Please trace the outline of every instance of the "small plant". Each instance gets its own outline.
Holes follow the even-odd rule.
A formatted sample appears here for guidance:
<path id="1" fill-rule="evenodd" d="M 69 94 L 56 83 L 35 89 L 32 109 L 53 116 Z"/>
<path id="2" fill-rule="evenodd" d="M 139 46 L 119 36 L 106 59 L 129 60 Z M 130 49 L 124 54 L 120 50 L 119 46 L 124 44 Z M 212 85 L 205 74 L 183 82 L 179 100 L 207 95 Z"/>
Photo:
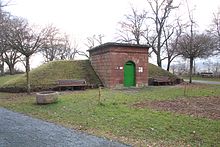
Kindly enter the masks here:
<path id="1" fill-rule="evenodd" d="M 98 96 L 98 103 L 100 106 L 104 106 L 104 103 L 102 103 L 101 95 L 102 97 L 101 91 L 102 87 L 100 86 L 99 85 Z"/>
<path id="2" fill-rule="evenodd" d="M 184 98 L 186 96 L 187 88 L 188 83 L 186 83 L 188 82 L 184 83 Z"/>

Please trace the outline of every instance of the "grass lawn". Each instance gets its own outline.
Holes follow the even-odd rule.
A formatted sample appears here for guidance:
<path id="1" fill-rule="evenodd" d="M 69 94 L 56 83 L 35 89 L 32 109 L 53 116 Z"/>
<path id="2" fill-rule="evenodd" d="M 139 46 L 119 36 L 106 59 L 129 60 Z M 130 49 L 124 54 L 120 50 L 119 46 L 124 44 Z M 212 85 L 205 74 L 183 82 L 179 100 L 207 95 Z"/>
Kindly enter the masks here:
<path id="1" fill-rule="evenodd" d="M 84 131 L 99 136 L 104 136 L 108 138 L 137 146 L 145 146 L 149 145 L 156 146 L 207 146 L 218 146 L 220 143 L 220 119 L 211 119 L 181 114 L 149 108 L 137 108 L 132 105 L 144 101 L 156 101 L 163 100 L 190 99 L 195 97 L 214 96 L 220 97 L 220 85 L 195 85 L 187 87 L 185 97 L 184 94 L 184 86 L 158 87 L 147 87 L 142 89 L 120 90 L 101 89 L 101 104 L 99 101 L 97 89 L 83 91 L 69 92 L 61 94 L 57 103 L 49 105 L 35 105 L 35 95 L 18 94 L 0 93 L 0 107 L 3 107 L 35 117 L 60 124 L 72 128 Z"/>
<path id="2" fill-rule="evenodd" d="M 192 80 L 197 80 L 210 81 L 215 81 L 220 82 L 220 78 L 212 77 L 204 77 L 198 76 L 194 76 L 193 75 Z M 182 77 L 185 79 L 189 79 L 189 77 L 187 76 Z"/>

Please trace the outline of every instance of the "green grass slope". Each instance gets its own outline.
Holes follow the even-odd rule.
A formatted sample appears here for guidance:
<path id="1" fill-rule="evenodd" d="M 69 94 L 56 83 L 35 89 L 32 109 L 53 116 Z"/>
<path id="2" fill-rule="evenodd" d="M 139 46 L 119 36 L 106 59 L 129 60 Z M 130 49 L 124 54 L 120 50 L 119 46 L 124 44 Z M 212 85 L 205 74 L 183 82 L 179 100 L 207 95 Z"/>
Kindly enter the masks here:
<path id="1" fill-rule="evenodd" d="M 149 72 L 148 70 L 149 74 L 148 72 L 149 76 L 150 77 L 157 77 L 161 76 L 172 77 L 176 77 L 176 76 L 165 70 L 153 64 L 149 63 L 148 66 L 149 70 L 148 68 Z"/>
<path id="2" fill-rule="evenodd" d="M 44 64 L 37 68 L 32 70 L 30 73 L 30 77 L 31 85 L 32 90 L 36 91 L 48 89 L 55 86 L 57 80 L 62 79 L 84 79 L 88 82 L 87 83 L 95 85 L 100 84 L 100 80 L 99 79 L 93 70 L 88 60 L 78 60 L 74 61 L 53 61 L 46 64 Z M 6 76 L 0 77 L 0 90 L 5 89 L 8 91 L 7 89 L 13 89 L 12 91 L 18 92 L 25 91 L 26 87 L 26 78 L 24 73 L 20 75 Z M 149 77 L 155 77 L 162 76 L 175 77 L 174 75 L 150 63 L 149 62 L 148 68 L 149 66 Z"/>
<path id="3" fill-rule="evenodd" d="M 0 76 L 0 87 L 1 87 L 10 80 L 13 79 L 14 79 L 21 76 L 21 74 L 18 74 L 14 75 L 10 75 Z"/>
<path id="4" fill-rule="evenodd" d="M 40 89 L 47 89 L 51 87 L 55 86 L 57 80 L 60 79 L 85 79 L 88 83 L 89 84 L 100 84 L 100 82 L 97 76 L 90 65 L 89 61 L 87 60 L 79 60 L 75 61 L 55 61 L 44 64 L 30 72 L 30 76 L 31 86 L 33 90 Z M 25 73 L 24 75 L 16 76 L 13 78 L 8 79 L 8 81 L 5 80 L 3 84 L 0 85 L 0 87 L 5 88 L 5 87 L 16 88 L 20 88 L 25 89 L 26 81 Z M 1 82 L 1 77 L 0 80 Z"/>

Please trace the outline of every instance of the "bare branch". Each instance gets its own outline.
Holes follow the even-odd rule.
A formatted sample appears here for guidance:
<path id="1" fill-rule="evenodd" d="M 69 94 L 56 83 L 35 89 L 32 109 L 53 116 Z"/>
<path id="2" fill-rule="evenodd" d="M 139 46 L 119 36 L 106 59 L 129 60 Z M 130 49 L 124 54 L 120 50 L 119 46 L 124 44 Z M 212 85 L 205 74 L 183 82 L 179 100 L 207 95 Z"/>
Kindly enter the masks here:
<path id="1" fill-rule="evenodd" d="M 170 14 L 173 10 L 179 7 L 180 6 L 173 6 L 173 0 L 161 0 L 163 1 L 157 0 L 147 0 L 152 12 L 152 16 L 148 17 L 149 20 L 153 20 L 154 27 L 153 25 L 151 29 L 153 31 L 150 35 L 149 32 L 145 33 L 145 37 L 144 37 L 149 43 L 152 47 L 153 52 L 156 54 L 157 58 L 157 62 L 158 66 L 162 67 L 162 63 L 161 61 L 165 58 L 161 59 L 161 55 L 163 52 L 163 48 L 167 41 L 173 34 L 174 33 L 170 33 L 165 36 L 165 32 L 164 30 L 166 26 L 165 25 L 168 21 Z"/>
<path id="2" fill-rule="evenodd" d="M 84 44 L 90 49 L 94 47 L 96 46 L 94 45 L 101 45 L 103 43 L 103 39 L 104 35 L 102 34 L 101 34 L 96 35 L 98 36 L 94 35 L 91 37 L 87 37 L 87 42 Z"/>
<path id="3" fill-rule="evenodd" d="M 119 22 L 120 27 L 118 35 L 119 35 L 118 37 L 119 39 L 118 40 L 122 42 L 128 42 L 132 43 L 133 42 L 140 45 L 141 37 L 143 37 L 144 31 L 143 27 L 145 22 L 147 13 L 144 10 L 142 13 L 138 13 L 138 11 L 132 7 L 131 9 L 132 13 L 124 16 L 125 18 L 125 20 Z"/>
<path id="4" fill-rule="evenodd" d="M 76 53 L 79 55 L 87 57 L 89 60 L 90 58 L 85 52 L 78 50 L 76 50 Z"/>

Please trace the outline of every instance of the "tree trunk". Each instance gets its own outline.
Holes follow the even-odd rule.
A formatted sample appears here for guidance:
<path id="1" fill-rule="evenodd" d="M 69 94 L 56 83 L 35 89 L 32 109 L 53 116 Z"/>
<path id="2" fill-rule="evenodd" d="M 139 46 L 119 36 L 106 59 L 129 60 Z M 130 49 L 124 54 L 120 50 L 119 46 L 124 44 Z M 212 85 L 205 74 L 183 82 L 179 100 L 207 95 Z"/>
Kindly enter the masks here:
<path id="1" fill-rule="evenodd" d="M 157 56 L 157 62 L 158 66 L 162 68 L 161 54 L 160 45 L 160 43 L 158 43 L 156 56 Z M 159 40 L 160 42 L 160 39 Z"/>
<path id="2" fill-rule="evenodd" d="M 140 39 L 138 38 L 136 38 L 136 42 L 138 46 L 140 43 Z"/>
<path id="3" fill-rule="evenodd" d="M 190 70 L 189 74 L 190 78 L 189 76 L 190 80 L 189 78 L 189 83 L 192 83 L 192 79 L 193 65 L 193 58 L 191 56 L 190 61 Z"/>
<path id="4" fill-rule="evenodd" d="M 161 57 L 160 59 L 160 54 L 157 54 L 157 62 L 158 66 L 162 68 Z"/>
<path id="5" fill-rule="evenodd" d="M 4 74 L 4 66 L 3 55 L 0 56 L 1 61 L 0 64 L 0 68 L 1 76 L 4 76 L 5 72 Z"/>
<path id="6" fill-rule="evenodd" d="M 158 34 L 157 38 L 158 36 L 157 43 L 157 54 L 156 52 L 157 58 L 157 62 L 158 66 L 162 68 L 161 57 L 161 39 L 162 29 L 160 28 L 156 28 L 159 29 Z M 160 22 L 156 22 L 158 23 Z M 155 24 L 157 25 L 159 24 Z"/>
<path id="7" fill-rule="evenodd" d="M 3 61 L 0 65 L 0 68 L 1 76 L 4 76 L 5 75 L 4 70 L 4 63 Z"/>
<path id="8" fill-rule="evenodd" d="M 10 73 L 10 75 L 14 75 L 15 73 L 14 65 L 12 64 L 10 65 L 8 65 Z"/>
<path id="9" fill-rule="evenodd" d="M 30 57 L 28 56 L 26 56 L 26 76 L 27 86 L 26 84 L 27 88 L 27 92 L 29 95 L 31 91 L 30 82 L 29 72 L 30 70 L 30 65 L 29 61 Z"/>
<path id="10" fill-rule="evenodd" d="M 196 64 L 194 59 L 193 71 L 193 74 L 196 75 Z"/>
<path id="11" fill-rule="evenodd" d="M 168 72 L 170 70 L 170 66 L 171 62 L 170 58 L 168 57 L 167 70 Z"/>

